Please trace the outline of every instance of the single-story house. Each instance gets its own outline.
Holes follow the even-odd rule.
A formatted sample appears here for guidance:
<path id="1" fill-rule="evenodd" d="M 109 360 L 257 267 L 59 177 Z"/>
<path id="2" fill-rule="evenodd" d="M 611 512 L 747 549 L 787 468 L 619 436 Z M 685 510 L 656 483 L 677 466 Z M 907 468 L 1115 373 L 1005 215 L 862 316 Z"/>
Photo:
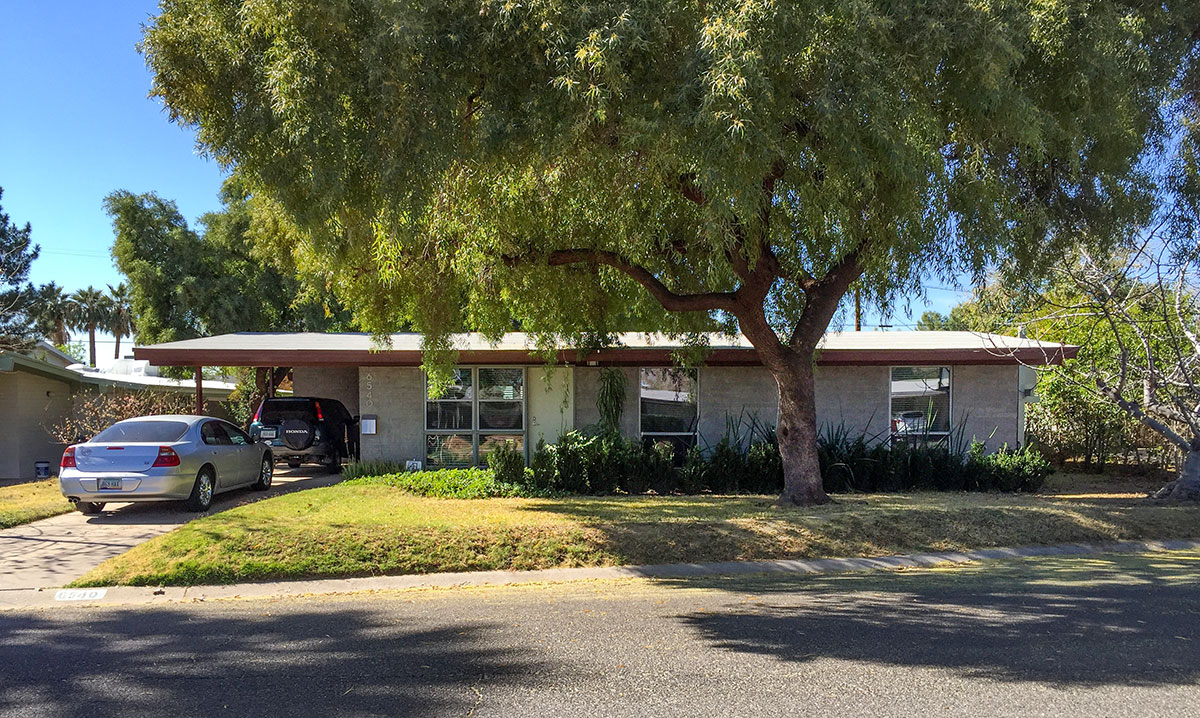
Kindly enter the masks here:
<path id="1" fill-rule="evenodd" d="M 192 380 L 183 381 L 146 373 L 147 363 L 126 360 L 105 371 L 84 367 L 46 342 L 40 342 L 28 352 L 0 351 L 0 434 L 0 479 L 27 479 L 36 477 L 36 462 L 47 461 L 55 472 L 66 446 L 51 436 L 49 428 L 63 419 L 72 409 L 74 400 L 82 391 L 106 391 L 114 389 L 166 391 L 189 394 L 195 390 Z M 235 385 L 224 382 L 204 381 L 204 388 L 210 400 L 227 399 Z M 210 405 L 209 410 L 216 411 L 218 407 Z"/>
<path id="2" fill-rule="evenodd" d="M 681 347 L 660 334 L 622 334 L 618 346 L 587 352 L 563 348 L 549 365 L 524 333 L 510 333 L 494 344 L 476 333 L 455 336 L 458 359 L 454 387 L 441 397 L 428 396 L 418 333 L 393 334 L 389 346 L 379 346 L 369 335 L 356 333 L 236 333 L 135 348 L 135 356 L 156 365 L 291 367 L 294 395 L 338 399 L 360 419 L 362 460 L 419 461 L 424 467 L 484 463 L 491 447 L 502 441 L 514 442 L 529 454 L 540 439 L 551 443 L 565 432 L 598 424 L 597 398 L 603 371 L 611 366 L 625 375 L 625 408 L 620 425 L 624 435 L 706 447 L 720 440 L 732 420 L 773 426 L 777 420 L 777 386 L 746 338 L 712 335 L 706 363 L 694 370 L 675 370 L 671 354 Z M 1033 399 L 1037 366 L 1058 363 L 1075 355 L 1077 348 L 1023 338 L 966 332 L 893 331 L 829 333 L 822 342 L 815 368 L 818 422 L 842 426 L 877 440 L 939 439 L 955 432 L 984 441 L 990 449 L 1023 444 L 1025 404 Z"/>

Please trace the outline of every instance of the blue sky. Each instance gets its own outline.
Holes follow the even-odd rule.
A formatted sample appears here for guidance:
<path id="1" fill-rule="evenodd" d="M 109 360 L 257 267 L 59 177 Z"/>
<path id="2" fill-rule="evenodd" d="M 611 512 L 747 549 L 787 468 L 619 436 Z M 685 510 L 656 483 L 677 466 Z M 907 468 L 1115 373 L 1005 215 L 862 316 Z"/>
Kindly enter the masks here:
<path id="1" fill-rule="evenodd" d="M 90 285 L 101 286 L 121 280 L 108 254 L 112 241 L 112 224 L 102 208 L 102 198 L 112 190 L 153 191 L 176 201 L 188 221 L 220 206 L 217 194 L 223 176 L 217 164 L 198 155 L 191 132 L 169 122 L 160 103 L 147 97 L 151 78 L 136 48 L 142 24 L 158 7 L 154 0 L 89 2 L 21 2 L 5 0 L 0 16 L 5 38 L 0 45 L 0 86 L 5 89 L 6 110 L 0 114 L 0 203 L 16 223 L 30 222 L 43 254 L 33 267 L 31 279 L 37 284 L 53 281 L 71 290 Z"/>
<path id="2" fill-rule="evenodd" d="M 0 86 L 5 89 L 6 109 L 0 115 L 0 203 L 16 223 L 30 222 L 43 253 L 30 274 L 34 283 L 56 282 L 70 291 L 90 285 L 101 287 L 121 281 L 109 255 L 113 228 L 102 207 L 102 198 L 112 190 L 153 191 L 176 202 L 189 222 L 220 206 L 217 195 L 223 176 L 217 164 L 198 155 L 191 131 L 170 123 L 160 103 L 147 97 L 151 77 L 136 49 L 143 23 L 158 9 L 156 0 L 124 0 L 49 2 L 2 0 L 0 18 L 5 40 L 0 43 Z M 930 306 L 945 312 L 957 301 L 959 293 L 930 288 Z M 897 316 L 893 322 L 898 328 L 916 321 Z"/>

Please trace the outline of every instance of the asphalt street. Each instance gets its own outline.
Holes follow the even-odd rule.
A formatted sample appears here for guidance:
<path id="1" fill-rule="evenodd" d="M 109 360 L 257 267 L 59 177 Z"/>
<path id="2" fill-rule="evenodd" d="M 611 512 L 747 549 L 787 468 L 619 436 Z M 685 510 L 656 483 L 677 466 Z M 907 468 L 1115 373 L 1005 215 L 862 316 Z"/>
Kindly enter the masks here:
<path id="1" fill-rule="evenodd" d="M 284 715 L 291 716 L 779 716 L 1180 716 L 1197 714 L 1200 672 L 1200 553 L 1139 556 L 1096 556 L 993 563 L 953 570 L 918 570 L 820 577 L 788 576 L 668 581 L 633 580 L 294 599 L 221 601 L 165 607 L 77 608 L 0 613 L 0 716 Z"/>

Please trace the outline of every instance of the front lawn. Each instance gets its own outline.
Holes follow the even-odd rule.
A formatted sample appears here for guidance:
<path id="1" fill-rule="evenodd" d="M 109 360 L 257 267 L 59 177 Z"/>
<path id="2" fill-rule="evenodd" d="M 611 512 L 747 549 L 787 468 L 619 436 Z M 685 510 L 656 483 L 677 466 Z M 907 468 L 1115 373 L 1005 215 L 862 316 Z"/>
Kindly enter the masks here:
<path id="1" fill-rule="evenodd" d="M 6 528 L 72 511 L 72 505 L 61 495 L 56 478 L 42 480 L 0 485 L 0 528 Z"/>
<path id="2" fill-rule="evenodd" d="M 336 485 L 277 497 L 197 520 L 108 561 L 77 581 L 75 585 L 188 585 L 266 580 L 507 569 L 842 556 L 873 556 L 918 551 L 1148 538 L 1187 538 L 1200 536 L 1200 507 L 1157 505 L 1131 498 L 1064 498 L 1006 494 L 915 493 L 837 496 L 837 504 L 801 510 L 773 509 L 771 496 L 740 496 L 523 498 L 459 500 L 413 496 L 387 485 Z"/>

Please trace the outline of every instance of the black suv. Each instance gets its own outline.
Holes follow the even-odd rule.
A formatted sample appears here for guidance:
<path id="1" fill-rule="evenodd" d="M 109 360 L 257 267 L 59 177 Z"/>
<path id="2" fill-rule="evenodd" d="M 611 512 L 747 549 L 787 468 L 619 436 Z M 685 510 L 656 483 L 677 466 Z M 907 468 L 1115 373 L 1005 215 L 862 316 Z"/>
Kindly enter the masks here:
<path id="1" fill-rule="evenodd" d="M 306 462 L 319 463 L 331 471 L 340 471 L 341 459 L 355 457 L 357 453 L 358 437 L 357 421 L 339 400 L 308 397 L 266 398 L 260 406 L 250 426 L 250 434 L 254 439 L 272 445 L 275 459 L 286 461 L 289 467 L 295 468 Z"/>

